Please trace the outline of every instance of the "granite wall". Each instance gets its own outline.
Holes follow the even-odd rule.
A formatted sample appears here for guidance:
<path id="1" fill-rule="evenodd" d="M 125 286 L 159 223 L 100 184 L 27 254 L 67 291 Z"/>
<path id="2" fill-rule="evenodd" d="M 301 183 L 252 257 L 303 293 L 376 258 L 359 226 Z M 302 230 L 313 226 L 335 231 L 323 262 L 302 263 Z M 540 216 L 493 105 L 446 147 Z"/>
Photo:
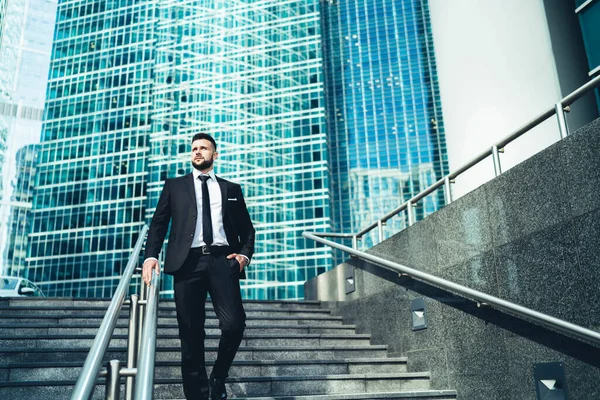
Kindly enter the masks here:
<path id="1" fill-rule="evenodd" d="M 368 251 L 373 254 L 592 329 L 600 329 L 600 124 L 599 119 L 486 184 Z M 570 399 L 600 399 L 600 349 L 503 313 L 476 304 L 444 291 L 359 260 L 352 259 L 305 284 L 306 298 L 328 301 L 347 322 L 356 324 L 361 332 L 371 333 L 375 344 L 389 344 L 390 352 L 409 357 L 409 368 L 413 371 L 430 370 L 435 388 L 457 390 L 461 399 L 536 399 L 533 364 L 543 362 L 564 362 Z M 410 301 L 416 298 L 425 298 L 429 328 L 412 332 L 410 324 Z M 356 292 L 345 295 L 344 278 L 348 269 L 354 269 Z"/>

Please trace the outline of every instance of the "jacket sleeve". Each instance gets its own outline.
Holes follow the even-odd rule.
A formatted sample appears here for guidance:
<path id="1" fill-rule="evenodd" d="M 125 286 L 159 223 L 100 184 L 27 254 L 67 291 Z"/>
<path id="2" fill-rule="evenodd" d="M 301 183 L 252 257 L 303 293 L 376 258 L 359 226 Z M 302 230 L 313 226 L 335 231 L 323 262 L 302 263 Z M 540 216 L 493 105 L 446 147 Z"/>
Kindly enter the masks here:
<path id="1" fill-rule="evenodd" d="M 240 206 L 238 216 L 238 221 L 236 221 L 239 227 L 238 233 L 242 247 L 240 253 L 251 259 L 254 252 L 255 232 L 242 192 L 241 187 L 239 187 Z"/>
<path id="2" fill-rule="evenodd" d="M 161 249 L 166 235 L 171 217 L 170 194 L 169 180 L 166 180 L 164 185 L 151 222 L 146 242 L 145 253 L 145 259 L 151 257 L 158 258 Z"/>

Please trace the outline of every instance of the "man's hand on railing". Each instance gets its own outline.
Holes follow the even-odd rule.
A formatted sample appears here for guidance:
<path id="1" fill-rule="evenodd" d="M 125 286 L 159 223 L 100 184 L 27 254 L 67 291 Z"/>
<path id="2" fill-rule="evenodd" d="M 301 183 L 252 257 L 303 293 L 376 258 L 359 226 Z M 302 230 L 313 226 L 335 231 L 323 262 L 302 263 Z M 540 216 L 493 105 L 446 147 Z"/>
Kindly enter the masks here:
<path id="1" fill-rule="evenodd" d="M 143 264 L 142 277 L 144 281 L 149 286 L 152 279 L 152 272 L 153 268 L 155 270 L 157 275 L 160 274 L 160 266 L 158 260 L 153 258 L 149 258 L 145 260 Z"/>

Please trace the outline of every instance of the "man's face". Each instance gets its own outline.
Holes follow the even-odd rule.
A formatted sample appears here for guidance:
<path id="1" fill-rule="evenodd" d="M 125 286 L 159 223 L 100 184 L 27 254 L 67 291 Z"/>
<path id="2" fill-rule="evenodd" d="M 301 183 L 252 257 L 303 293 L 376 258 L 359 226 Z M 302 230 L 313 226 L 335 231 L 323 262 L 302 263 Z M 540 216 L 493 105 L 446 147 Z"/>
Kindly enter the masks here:
<path id="1" fill-rule="evenodd" d="M 212 169 L 213 162 L 217 159 L 218 153 L 214 149 L 213 144 L 209 140 L 203 139 L 193 141 L 192 146 L 192 164 L 197 170 L 204 171 Z"/>

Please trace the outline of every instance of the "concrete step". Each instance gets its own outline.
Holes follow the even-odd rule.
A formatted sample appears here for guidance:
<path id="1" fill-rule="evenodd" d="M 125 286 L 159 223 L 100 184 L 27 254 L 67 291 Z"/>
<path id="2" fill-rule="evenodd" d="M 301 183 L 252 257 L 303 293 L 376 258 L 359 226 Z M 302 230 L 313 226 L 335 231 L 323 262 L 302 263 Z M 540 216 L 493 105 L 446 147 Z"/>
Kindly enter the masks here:
<path id="1" fill-rule="evenodd" d="M 377 345 L 367 346 L 286 346 L 254 347 L 240 346 L 235 360 L 329 360 L 355 358 L 378 358 L 387 356 L 387 346 Z M 90 348 L 78 348 L 74 347 L 60 348 L 13 348 L 0 348 L 0 359 L 2 364 L 32 362 L 67 362 L 74 361 L 84 363 Z M 180 361 L 180 346 L 170 347 L 157 347 L 156 361 Z M 108 360 L 114 359 L 126 360 L 126 347 L 111 347 L 103 359 Z M 206 360 L 212 360 L 216 359 L 217 347 L 206 346 Z"/>
<path id="2" fill-rule="evenodd" d="M 110 299 L 90 299 L 68 298 L 0 298 L 0 307 L 13 306 L 31 307 L 36 306 L 40 306 L 57 308 L 72 307 L 103 307 L 106 309 L 110 303 Z M 273 308 L 319 309 L 324 307 L 320 301 L 291 301 L 243 300 L 244 307 L 248 309 Z M 161 299 L 159 303 L 159 308 L 175 308 L 175 300 Z M 212 303 L 209 298 L 206 303 L 208 308 L 212 308 Z"/>
<path id="3" fill-rule="evenodd" d="M 442 400 L 457 399 L 454 391 L 429 390 L 429 373 L 407 373 L 405 358 L 387 358 L 387 346 L 370 345 L 370 335 L 356 334 L 354 325 L 344 325 L 341 317 L 334 316 L 320 302 L 271 302 L 252 301 L 244 303 L 248 315 L 246 333 L 231 370 L 227 385 L 231 398 L 263 400 L 290 400 L 399 399 Z M 68 399 L 108 305 L 108 299 L 0 299 L 0 399 Z M 156 364 L 155 399 L 183 399 L 180 364 L 180 345 L 173 301 L 162 301 L 160 305 Z M 125 360 L 128 310 L 126 305 L 119 318 L 113 339 L 104 360 L 116 359 Z M 206 326 L 207 364 L 209 374 L 216 357 L 220 329 L 210 302 L 208 302 Z M 99 385 L 93 394 L 93 399 L 104 399 L 104 385 Z"/>
<path id="4" fill-rule="evenodd" d="M 54 320 L 45 320 L 37 322 L 26 322 L 20 323 L 17 321 L 12 325 L 0 326 L 0 336 L 5 337 L 43 336 L 44 335 L 95 335 L 100 325 L 101 320 L 98 319 L 96 325 L 75 324 L 58 326 Z M 286 324 L 266 324 L 264 325 L 249 325 L 245 328 L 247 333 L 258 334 L 331 334 L 348 335 L 355 334 L 356 325 L 296 325 Z M 158 335 L 178 335 L 178 328 L 177 324 L 164 324 L 158 326 Z M 115 335 L 127 335 L 128 329 L 128 322 L 120 319 L 114 332 Z M 214 324 L 208 322 L 205 329 L 207 335 L 216 335 L 220 333 L 216 320 L 213 320 Z"/>
<path id="5" fill-rule="evenodd" d="M 368 374 L 317 375 L 311 376 L 250 377 L 229 377 L 226 384 L 229 393 L 236 397 L 243 396 L 251 397 L 262 396 L 318 395 L 329 394 L 360 393 L 400 391 L 413 390 L 428 390 L 430 385 L 429 373 Z M 154 399 L 170 399 L 174 397 L 183 397 L 182 385 L 176 380 L 161 379 L 156 382 L 154 395 Z"/>
<path id="6" fill-rule="evenodd" d="M 319 395 L 354 394 L 363 393 L 367 399 L 370 393 L 413 391 L 423 391 L 429 389 L 429 373 L 365 374 L 319 375 L 271 377 L 231 377 L 227 379 L 226 387 L 232 398 L 242 397 L 275 396 L 312 396 Z M 18 398 L 26 388 L 27 399 L 40 398 L 67 398 L 75 382 L 71 380 L 56 381 L 4 382 L 0 383 L 0 397 L 9 399 Z M 157 379 L 155 382 L 154 399 L 166 399 L 183 398 L 182 386 L 179 379 Z M 97 390 L 94 399 L 98 395 L 101 390 Z"/>
<path id="7" fill-rule="evenodd" d="M 57 325 L 81 325 L 98 326 L 105 315 L 95 314 L 86 314 L 64 315 L 47 312 L 49 313 L 31 314 L 6 314 L 0 315 L 0 326 L 12 326 L 19 323 L 27 323 L 44 321 L 47 323 L 54 323 Z M 335 323 L 342 324 L 342 317 L 326 315 L 302 316 L 256 316 L 249 314 L 246 321 L 246 325 L 262 325 L 276 323 L 288 323 L 292 325 L 329 325 Z M 159 316 L 158 321 L 160 325 L 177 323 L 176 317 L 163 317 Z M 217 325 L 217 320 L 215 315 L 207 314 L 206 317 L 207 324 Z M 121 315 L 119 319 L 125 321 L 128 319 L 127 315 Z"/>
<path id="8" fill-rule="evenodd" d="M 351 359 L 329 360 L 293 360 L 263 361 L 256 360 L 234 361 L 230 371 L 230 376 L 234 377 L 247 376 L 273 376 L 326 375 L 377 373 L 397 373 L 406 372 L 406 358 L 382 358 L 380 359 Z M 83 364 L 79 362 L 46 362 L 44 363 L 26 363 L 0 364 L 0 382 L 27 382 L 31 381 L 76 380 Z M 163 378 L 181 378 L 181 362 L 171 361 L 157 363 L 155 376 Z M 209 361 L 207 365 L 210 374 L 214 361 Z"/>
<path id="9" fill-rule="evenodd" d="M 35 316 L 50 313 L 54 315 L 69 316 L 80 314 L 99 316 L 103 317 L 106 313 L 107 307 L 64 307 L 60 308 L 39 306 L 35 307 L 11 306 L 7 307 L 0 307 L 0 316 L 20 315 L 29 316 Z M 329 316 L 332 311 L 324 309 L 311 309 L 305 310 L 301 309 L 269 308 L 261 308 L 257 309 L 246 309 L 246 315 L 254 317 L 276 317 L 280 316 L 295 317 Z M 176 310 L 173 308 L 159 308 L 158 313 L 159 317 L 176 317 Z M 129 315 L 128 307 L 123 307 L 120 314 L 121 316 L 125 316 Z M 215 316 L 214 309 L 206 308 L 206 315 Z"/>
<path id="10" fill-rule="evenodd" d="M 251 347 L 258 346 L 324 346 L 347 345 L 370 345 L 370 335 L 361 334 L 347 335 L 319 334 L 245 334 L 241 344 Z M 0 348 L 9 348 L 13 347 L 26 348 L 53 348 L 84 347 L 91 348 L 96 335 L 73 335 L 69 336 L 57 335 L 41 335 L 43 336 L 20 337 L 0 337 Z M 157 346 L 160 347 L 180 345 L 179 335 L 160 335 L 157 339 Z M 109 345 L 116 347 L 127 347 L 127 335 L 113 335 Z M 205 346 L 218 346 L 220 335 L 206 335 Z"/>
<path id="11" fill-rule="evenodd" d="M 458 397 L 456 391 L 448 390 L 427 390 L 425 391 L 385 392 L 348 394 L 334 395 L 321 395 L 299 396 L 251 397 L 237 397 L 236 400 L 323 400 L 361 400 L 390 399 L 421 400 L 454 400 Z"/>

